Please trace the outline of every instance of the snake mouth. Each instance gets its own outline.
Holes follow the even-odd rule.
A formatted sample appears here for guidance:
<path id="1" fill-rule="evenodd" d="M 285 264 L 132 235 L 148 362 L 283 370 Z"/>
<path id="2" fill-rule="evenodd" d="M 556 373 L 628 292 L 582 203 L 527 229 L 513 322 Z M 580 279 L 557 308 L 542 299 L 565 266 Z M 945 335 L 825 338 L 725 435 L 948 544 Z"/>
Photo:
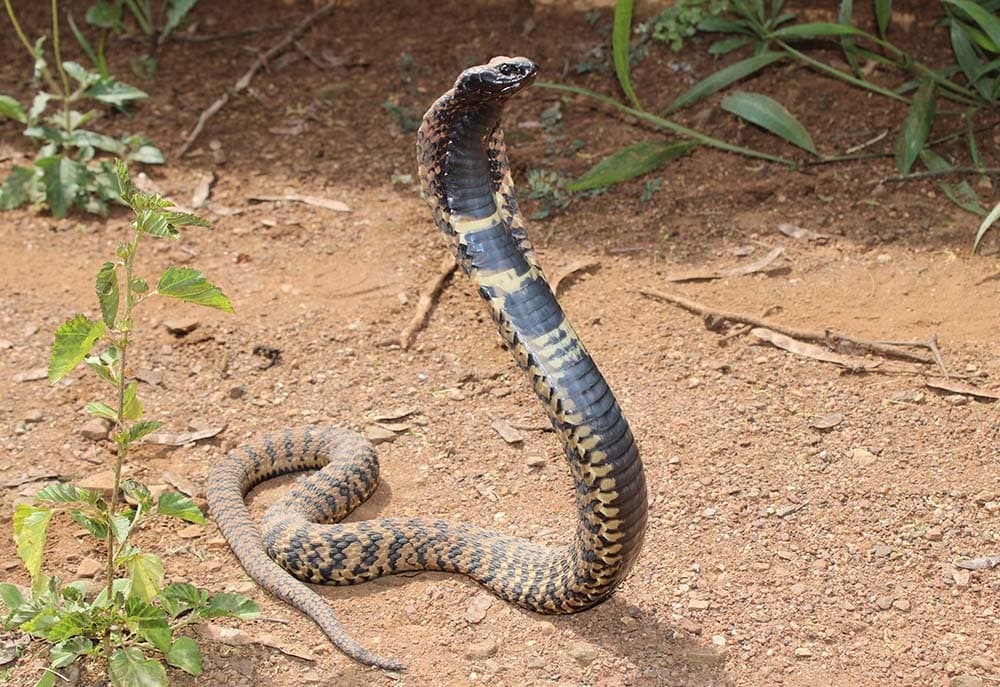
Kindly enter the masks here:
<path id="1" fill-rule="evenodd" d="M 494 58 L 487 64 L 470 68 L 462 72 L 455 84 L 455 94 L 466 96 L 476 96 L 488 98 L 507 97 L 530 85 L 539 71 L 537 65 L 528 58 L 499 56 Z"/>

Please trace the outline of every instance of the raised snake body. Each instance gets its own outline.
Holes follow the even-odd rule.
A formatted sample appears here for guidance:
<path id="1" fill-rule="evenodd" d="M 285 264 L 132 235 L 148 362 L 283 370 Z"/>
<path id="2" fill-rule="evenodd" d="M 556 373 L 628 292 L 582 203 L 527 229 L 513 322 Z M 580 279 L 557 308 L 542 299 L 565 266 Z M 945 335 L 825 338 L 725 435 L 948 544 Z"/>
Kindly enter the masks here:
<path id="1" fill-rule="evenodd" d="M 346 585 L 405 571 L 434 570 L 466 574 L 505 600 L 542 613 L 573 613 L 601 603 L 624 578 L 640 550 L 646 523 L 647 496 L 642 466 L 631 431 L 609 387 L 560 308 L 538 266 L 517 207 L 500 124 L 501 111 L 508 98 L 532 82 L 538 68 L 525 58 L 496 57 L 485 65 L 467 69 L 426 114 L 418 134 L 418 160 L 423 188 L 437 222 L 463 270 L 475 283 L 514 358 L 528 376 L 564 446 L 574 484 L 579 517 L 573 541 L 564 547 L 549 547 L 466 523 L 420 518 L 383 518 L 351 523 L 339 522 L 376 489 L 379 467 L 372 447 L 357 434 L 340 428 L 305 428 L 284 430 L 230 453 L 210 469 L 206 489 L 211 513 L 247 572 L 262 586 L 312 617 L 343 652 L 360 662 L 389 669 L 402 668 L 398 661 L 375 655 L 351 639 L 323 599 L 292 576 L 313 583 Z M 256 485 L 277 475 L 320 468 L 319 472 L 299 480 L 286 499 L 268 509 L 260 529 L 250 517 L 243 497 Z"/>

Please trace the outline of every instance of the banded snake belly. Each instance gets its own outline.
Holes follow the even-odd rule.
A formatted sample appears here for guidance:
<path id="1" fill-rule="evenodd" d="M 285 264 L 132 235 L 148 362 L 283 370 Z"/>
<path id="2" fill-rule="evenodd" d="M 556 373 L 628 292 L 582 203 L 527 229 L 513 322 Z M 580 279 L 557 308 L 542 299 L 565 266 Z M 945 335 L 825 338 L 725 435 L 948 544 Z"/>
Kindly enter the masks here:
<path id="1" fill-rule="evenodd" d="M 261 586 L 311 617 L 345 654 L 363 663 L 392 670 L 402 669 L 400 662 L 373 653 L 351 638 L 325 601 L 301 581 L 345 586 L 404 571 L 432 570 L 466 574 L 505 600 L 539 613 L 566 614 L 590 608 L 607 598 L 626 575 L 639 553 L 648 516 L 644 473 L 632 433 L 611 390 L 566 317 L 541 273 L 518 208 L 499 119 L 507 99 L 533 82 L 538 67 L 526 58 L 496 57 L 487 64 L 467 69 L 427 112 L 418 133 L 419 173 L 428 204 L 461 268 L 476 285 L 517 365 L 526 372 L 563 444 L 575 488 L 578 517 L 573 542 L 561 547 L 546 546 L 463 522 L 423 518 L 382 518 L 350 523 L 339 522 L 373 493 L 378 481 L 378 462 L 371 444 L 355 433 L 338 427 L 285 429 L 231 452 L 210 469 L 205 490 L 212 515 L 248 574 Z M 319 470 L 299 480 L 288 496 L 267 511 L 259 528 L 251 518 L 244 500 L 251 488 L 279 474 Z"/>

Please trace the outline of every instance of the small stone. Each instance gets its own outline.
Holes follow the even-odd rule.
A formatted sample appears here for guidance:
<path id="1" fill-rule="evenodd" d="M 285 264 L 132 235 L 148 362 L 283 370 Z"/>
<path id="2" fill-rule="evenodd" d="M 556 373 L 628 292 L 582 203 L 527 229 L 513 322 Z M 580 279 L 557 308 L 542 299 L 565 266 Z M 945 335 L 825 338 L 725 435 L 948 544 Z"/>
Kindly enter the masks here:
<path id="1" fill-rule="evenodd" d="M 975 656 L 970 661 L 970 667 L 991 675 L 997 671 L 993 662 L 989 657 L 983 656 Z"/>
<path id="2" fill-rule="evenodd" d="M 850 457 L 855 463 L 862 467 L 869 467 L 876 463 L 878 458 L 868 450 L 861 448 L 851 450 Z"/>
<path id="3" fill-rule="evenodd" d="M 172 334 L 179 337 L 187 334 L 195 330 L 200 324 L 199 320 L 192 318 L 175 318 L 163 321 L 163 326 Z"/>
<path id="4" fill-rule="evenodd" d="M 724 635 L 720 635 L 712 635 L 711 640 L 713 645 L 722 647 L 726 645 L 726 639 Z"/>
<path id="5" fill-rule="evenodd" d="M 971 572 L 967 570 L 956 570 L 951 573 L 957 588 L 966 588 L 970 585 L 971 579 Z"/>
<path id="6" fill-rule="evenodd" d="M 494 598 L 491 594 L 479 593 L 474 598 L 465 612 L 465 619 L 470 623 L 477 624 L 483 621 L 487 615 L 487 611 L 493 603 Z"/>
<path id="7" fill-rule="evenodd" d="M 970 400 L 968 396 L 963 395 L 959 394 L 953 394 L 945 397 L 946 402 L 954 406 L 963 406 L 969 404 Z"/>
<path id="8" fill-rule="evenodd" d="M 831 413 L 815 419 L 810 422 L 808 426 L 821 431 L 826 431 L 831 429 L 843 422 L 843 415 L 839 413 Z"/>
<path id="9" fill-rule="evenodd" d="M 323 681 L 323 679 L 316 670 L 310 669 L 301 674 L 300 679 L 303 684 L 317 684 Z"/>
<path id="10" fill-rule="evenodd" d="M 535 627 L 535 630 L 540 634 L 546 635 L 555 633 L 556 628 L 555 624 L 550 621 L 544 620 L 538 622 Z"/>
<path id="11" fill-rule="evenodd" d="M 100 441 L 108 438 L 108 434 L 112 425 L 110 421 L 104 418 L 98 417 L 93 417 L 86 422 L 79 430 L 80 434 L 85 438 L 95 441 Z"/>
<path id="12" fill-rule="evenodd" d="M 828 562 L 824 559 L 815 559 L 810 565 L 811 569 L 818 571 L 823 571 L 827 570 L 829 566 Z"/>
<path id="13" fill-rule="evenodd" d="M 110 496 L 114 488 L 115 475 L 113 470 L 107 470 L 93 473 L 83 478 L 77 482 L 77 486 L 94 491 L 96 491 L 106 496 Z"/>
<path id="14" fill-rule="evenodd" d="M 406 604 L 403 608 L 403 612 L 407 619 L 411 624 L 418 624 L 420 616 L 419 612 L 417 608 L 414 604 Z"/>
<path id="15" fill-rule="evenodd" d="M 39 423 L 44 420 L 44 416 L 43 412 L 39 409 L 30 409 L 25 413 L 23 418 L 24 422 L 29 423 Z"/>
<path id="16" fill-rule="evenodd" d="M 229 398 L 234 399 L 238 399 L 242 398 L 246 394 L 246 390 L 244 386 L 240 385 L 233 387 L 229 389 L 228 394 Z"/>
<path id="17" fill-rule="evenodd" d="M 696 665 L 713 666 L 722 664 L 725 660 L 727 653 L 726 647 L 708 646 L 696 646 L 687 648 L 684 652 L 684 657 L 688 663 Z"/>
<path id="18" fill-rule="evenodd" d="M 892 552 L 892 548 L 888 546 L 884 545 L 878 545 L 872 548 L 873 556 L 881 558 L 888 557 Z"/>
<path id="19" fill-rule="evenodd" d="M 888 610 L 893 607 L 894 600 L 892 596 L 886 596 L 888 595 L 878 597 L 875 602 L 876 606 L 881 610 Z"/>
<path id="20" fill-rule="evenodd" d="M 961 674 L 952 677 L 950 683 L 951 687 L 984 687 L 984 682 L 980 677 L 969 674 Z"/>
<path id="21" fill-rule="evenodd" d="M 895 609 L 902 612 L 909 612 L 911 608 L 911 601 L 904 599 L 896 599 L 891 606 Z"/>
<path id="22" fill-rule="evenodd" d="M 688 604 L 689 609 L 694 610 L 707 610 L 710 606 L 710 602 L 706 599 L 691 599 Z"/>
<path id="23" fill-rule="evenodd" d="M 701 381 L 698 377 L 690 377 L 687 381 L 687 387 L 690 389 L 696 388 L 700 385 Z"/>
<path id="24" fill-rule="evenodd" d="M 583 641 L 575 641 L 567 646 L 566 653 L 580 664 L 586 666 L 596 659 L 599 654 L 599 648 L 593 644 Z"/>
<path id="25" fill-rule="evenodd" d="M 938 527 L 932 527 L 928 528 L 924 534 L 924 538 L 929 541 L 937 542 L 942 540 L 943 536 L 943 532 L 942 528 Z"/>
<path id="26" fill-rule="evenodd" d="M 546 660 L 542 657 L 538 656 L 533 656 L 527 659 L 525 666 L 529 669 L 534 670 L 540 670 L 545 668 L 547 664 Z"/>
<path id="27" fill-rule="evenodd" d="M 526 466 L 531 469 L 536 469 L 544 467 L 549 461 L 544 457 L 535 457 L 530 459 L 526 462 Z"/>
<path id="28" fill-rule="evenodd" d="M 492 657 L 497 653 L 498 647 L 496 640 L 492 638 L 487 639 L 468 645 L 465 654 L 466 658 L 472 660 L 479 660 Z"/>
<path id="29" fill-rule="evenodd" d="M 797 647 L 794 651 L 794 655 L 798 658 L 808 658 L 812 657 L 812 653 L 810 649 L 806 647 Z"/>
<path id="30" fill-rule="evenodd" d="M 393 442 L 397 437 L 396 433 L 386 429 L 378 425 L 368 425 L 365 429 L 365 437 L 374 445 Z"/>
<path id="31" fill-rule="evenodd" d="M 712 518 L 716 516 L 717 512 L 716 508 L 711 507 L 707 507 L 702 511 L 702 516 L 706 518 Z"/>
<path id="32" fill-rule="evenodd" d="M 152 386 L 160 385 L 163 376 L 161 371 L 147 368 L 136 368 L 134 371 L 134 375 L 136 379 Z"/>
<path id="33" fill-rule="evenodd" d="M 101 562 L 89 557 L 85 557 L 79 564 L 76 574 L 76 578 L 80 579 L 89 578 L 94 578 L 105 566 Z"/>
<path id="34" fill-rule="evenodd" d="M 191 539 L 196 538 L 205 533 L 206 529 L 203 525 L 195 524 L 187 525 L 175 533 L 177 536 L 183 539 Z"/>
<path id="35" fill-rule="evenodd" d="M 892 256 L 886 253 L 881 253 L 876 257 L 876 261 L 880 264 L 884 264 L 889 262 L 892 260 Z"/>
<path id="36" fill-rule="evenodd" d="M 703 626 L 700 624 L 688 618 L 682 618 L 678 623 L 679 627 L 686 632 L 695 635 L 701 635 L 703 631 Z"/>

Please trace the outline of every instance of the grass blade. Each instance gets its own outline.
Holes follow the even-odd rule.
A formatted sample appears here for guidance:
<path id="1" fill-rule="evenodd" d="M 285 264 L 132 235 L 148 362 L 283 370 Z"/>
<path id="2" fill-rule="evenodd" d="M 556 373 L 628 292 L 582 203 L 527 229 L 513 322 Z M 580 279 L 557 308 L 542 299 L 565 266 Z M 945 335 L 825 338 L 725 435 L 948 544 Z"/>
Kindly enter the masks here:
<path id="1" fill-rule="evenodd" d="M 879 37 L 885 38 L 892 12 L 891 0 L 875 0 L 874 6 Z"/>
<path id="2" fill-rule="evenodd" d="M 984 219 L 976 233 L 973 246 L 973 253 L 975 253 L 982 239 L 988 230 L 1000 217 L 1000 203 L 997 203 Z"/>
<path id="3" fill-rule="evenodd" d="M 981 6 L 969 0 L 941 0 L 944 2 L 960 9 L 967 15 L 986 33 L 993 45 L 991 52 L 1000 52 L 1000 18 L 986 10 Z"/>
<path id="4" fill-rule="evenodd" d="M 698 144 L 690 141 L 642 141 L 625 147 L 604 158 L 577 180 L 567 185 L 567 189 L 574 192 L 588 190 L 613 184 L 642 175 L 680 156 Z"/>
<path id="5" fill-rule="evenodd" d="M 638 109 L 642 109 L 632 85 L 630 75 L 630 62 L 629 58 L 632 23 L 633 0 L 617 0 L 615 7 L 612 37 L 613 58 L 616 74 L 623 91 L 630 102 Z"/>
<path id="6" fill-rule="evenodd" d="M 940 177 L 936 180 L 943 193 L 955 204 L 968 212 L 981 216 L 987 213 L 980 203 L 977 195 L 970 185 L 963 179 L 954 184 Z M 925 148 L 920 153 L 920 158 L 930 171 L 942 171 L 949 170 L 952 166 L 949 162 L 929 148 Z"/>
<path id="7" fill-rule="evenodd" d="M 735 92 L 725 97 L 722 102 L 723 109 L 765 129 L 789 142 L 814 154 L 818 154 L 811 138 L 803 126 L 778 102 L 763 94 L 742 92 Z"/>
<path id="8" fill-rule="evenodd" d="M 855 76 L 861 76 L 860 68 L 854 50 L 854 41 L 853 37 L 847 36 L 842 36 L 840 43 L 846 60 Z M 838 22 L 843 25 L 848 26 L 853 26 L 853 0 L 841 0 L 840 7 L 838 13 Z"/>
<path id="9" fill-rule="evenodd" d="M 875 40 L 870 34 L 853 26 L 839 23 L 815 22 L 816 23 L 797 24 L 780 29 L 769 34 L 769 38 L 784 40 L 797 40 L 812 39 L 821 37 L 854 36 L 867 38 Z"/>
<path id="10" fill-rule="evenodd" d="M 904 174 L 908 174 L 926 142 L 935 116 L 936 83 L 928 78 L 919 87 L 912 100 L 907 116 L 896 140 L 896 163 L 899 170 Z"/>
<path id="11" fill-rule="evenodd" d="M 981 61 L 976 53 L 967 29 L 971 28 L 953 17 L 950 26 L 950 36 L 952 49 L 958 64 L 968 80 L 969 84 L 975 88 L 983 98 L 989 101 L 991 97 L 990 83 L 984 79 L 980 78 L 983 74 Z"/>
<path id="12" fill-rule="evenodd" d="M 665 111 L 665 115 L 674 112 L 692 104 L 766 67 L 783 58 L 785 54 L 771 51 L 739 61 L 722 69 L 699 82 L 672 102 Z"/>

